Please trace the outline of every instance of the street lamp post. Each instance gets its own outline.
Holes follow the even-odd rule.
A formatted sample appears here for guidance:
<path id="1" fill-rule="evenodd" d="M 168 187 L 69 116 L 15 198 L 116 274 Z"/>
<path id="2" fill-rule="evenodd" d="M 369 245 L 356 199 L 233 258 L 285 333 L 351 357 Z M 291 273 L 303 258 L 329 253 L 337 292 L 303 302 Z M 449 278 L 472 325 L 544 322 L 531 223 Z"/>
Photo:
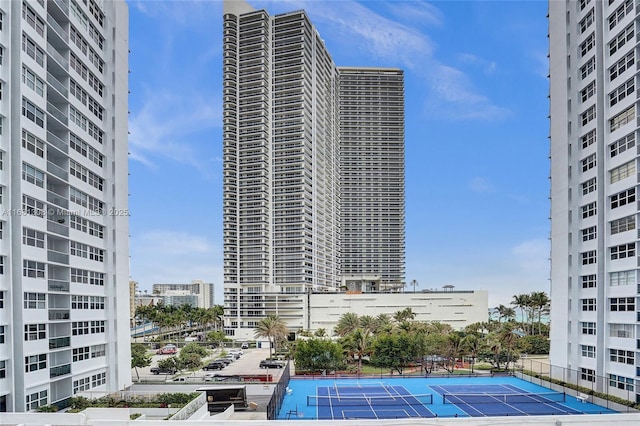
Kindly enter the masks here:
<path id="1" fill-rule="evenodd" d="M 415 294 L 416 290 L 416 287 L 418 284 L 417 280 L 413 279 L 415 280 L 412 280 L 411 284 L 413 285 L 413 291 Z"/>

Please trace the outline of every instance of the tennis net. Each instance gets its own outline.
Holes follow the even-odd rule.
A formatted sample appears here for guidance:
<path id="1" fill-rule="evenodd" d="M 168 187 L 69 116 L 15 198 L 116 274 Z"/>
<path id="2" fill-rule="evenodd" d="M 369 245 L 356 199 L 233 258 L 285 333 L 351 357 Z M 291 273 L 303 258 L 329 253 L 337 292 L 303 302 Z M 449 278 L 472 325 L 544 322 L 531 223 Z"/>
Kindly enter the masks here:
<path id="1" fill-rule="evenodd" d="M 374 396 L 361 395 L 357 396 L 325 396 L 307 395 L 307 406 L 365 406 L 388 405 L 392 406 L 396 405 L 424 405 L 433 403 L 433 394 L 419 394 L 417 395 L 396 395 Z"/>
<path id="2" fill-rule="evenodd" d="M 565 402 L 565 394 L 561 392 L 548 392 L 546 393 L 521 393 L 491 394 L 487 393 L 481 394 L 477 393 L 467 394 L 462 393 L 452 394 L 443 394 L 443 404 L 471 404 L 494 403 L 538 403 L 561 402 Z"/>

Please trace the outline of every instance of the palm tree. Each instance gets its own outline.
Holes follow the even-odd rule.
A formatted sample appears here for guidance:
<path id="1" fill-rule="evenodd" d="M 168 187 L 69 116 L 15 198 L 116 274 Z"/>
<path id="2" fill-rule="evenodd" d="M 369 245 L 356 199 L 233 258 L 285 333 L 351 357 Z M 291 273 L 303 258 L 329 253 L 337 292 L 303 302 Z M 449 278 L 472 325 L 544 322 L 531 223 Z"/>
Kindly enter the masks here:
<path id="1" fill-rule="evenodd" d="M 527 325 L 529 321 L 529 314 L 528 316 L 530 304 L 530 295 L 526 294 L 521 294 L 519 295 L 514 295 L 511 304 L 515 306 L 521 310 L 522 318 L 522 322 Z"/>
<path id="2" fill-rule="evenodd" d="M 550 304 L 550 300 L 545 292 L 532 292 L 530 298 L 532 307 L 534 308 L 537 315 L 538 329 L 538 334 L 541 334 L 541 320 L 542 314 L 548 312 Z"/>
<path id="3" fill-rule="evenodd" d="M 474 334 L 467 334 L 462 340 L 461 345 L 471 359 L 471 372 L 473 375 L 474 371 L 475 360 L 483 348 L 484 344 L 482 338 L 481 338 Z"/>
<path id="4" fill-rule="evenodd" d="M 284 321 L 278 315 L 270 315 L 260 321 L 254 331 L 254 336 L 257 338 L 267 338 L 270 343 L 270 356 L 271 358 L 277 342 L 285 339 L 288 334 L 288 329 Z"/>
<path id="5" fill-rule="evenodd" d="M 369 354 L 369 344 L 370 338 L 369 333 L 360 328 L 355 328 L 344 340 L 344 346 L 351 355 L 358 357 L 357 374 L 361 374 L 362 368 L 362 361 L 363 357 Z"/>
<path id="6" fill-rule="evenodd" d="M 376 325 L 374 333 L 383 332 L 391 332 L 393 329 L 393 323 L 391 317 L 387 314 L 382 313 L 377 315 L 375 319 Z"/>
<path id="7" fill-rule="evenodd" d="M 393 316 L 396 321 L 400 323 L 404 321 L 412 320 L 415 319 L 416 314 L 414 313 L 410 307 L 408 307 L 404 309 L 396 312 Z"/>
<path id="8" fill-rule="evenodd" d="M 337 324 L 334 329 L 335 334 L 341 337 L 348 335 L 360 326 L 360 321 L 358 315 L 354 313 L 349 312 L 342 315 L 339 319 Z"/>
<path id="9" fill-rule="evenodd" d="M 375 318 L 369 315 L 365 315 L 365 316 L 360 317 L 360 326 L 365 332 L 369 333 L 373 333 L 377 327 L 376 321 Z"/>

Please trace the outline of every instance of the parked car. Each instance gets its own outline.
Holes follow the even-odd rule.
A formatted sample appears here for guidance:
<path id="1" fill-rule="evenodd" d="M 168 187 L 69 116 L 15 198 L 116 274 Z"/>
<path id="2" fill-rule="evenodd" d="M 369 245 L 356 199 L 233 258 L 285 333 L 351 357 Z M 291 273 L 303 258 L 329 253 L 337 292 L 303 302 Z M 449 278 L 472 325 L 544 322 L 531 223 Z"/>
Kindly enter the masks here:
<path id="1" fill-rule="evenodd" d="M 177 369 L 173 368 L 166 368 L 154 367 L 150 369 L 151 373 L 156 375 L 163 374 L 175 374 L 177 371 Z"/>
<path id="2" fill-rule="evenodd" d="M 165 381 L 166 382 L 186 382 L 187 380 L 187 378 L 185 377 L 178 377 L 174 378 L 170 378 Z"/>
<path id="3" fill-rule="evenodd" d="M 177 352 L 177 348 L 175 345 L 169 344 L 164 346 L 155 353 L 158 354 L 176 354 Z"/>
<path id="4" fill-rule="evenodd" d="M 261 368 L 283 368 L 284 364 L 278 361 L 272 360 L 261 360 L 259 366 Z"/>
<path id="5" fill-rule="evenodd" d="M 232 362 L 238 359 L 239 359 L 240 355 L 239 354 L 235 354 L 231 353 L 233 354 L 228 354 L 223 357 L 223 359 L 228 359 L 232 361 Z"/>
<path id="6" fill-rule="evenodd" d="M 236 359 L 243 355 L 244 353 L 242 349 L 230 349 L 228 353 L 236 356 Z"/>
<path id="7" fill-rule="evenodd" d="M 203 370 L 207 371 L 210 370 L 221 370 L 226 367 L 227 363 L 217 361 L 213 361 L 203 367 Z"/>
<path id="8" fill-rule="evenodd" d="M 207 373 L 203 376 L 203 380 L 206 381 L 222 381 L 226 380 L 226 377 L 224 377 L 217 373 Z"/>
<path id="9" fill-rule="evenodd" d="M 249 349 L 249 344 L 247 343 L 242 343 L 241 348 L 242 350 Z"/>

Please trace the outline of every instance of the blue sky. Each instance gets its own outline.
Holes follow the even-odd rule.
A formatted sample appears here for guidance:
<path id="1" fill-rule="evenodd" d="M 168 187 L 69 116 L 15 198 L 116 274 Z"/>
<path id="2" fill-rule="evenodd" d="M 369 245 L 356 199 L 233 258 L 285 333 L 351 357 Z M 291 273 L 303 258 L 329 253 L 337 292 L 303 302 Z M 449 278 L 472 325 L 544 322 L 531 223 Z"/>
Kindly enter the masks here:
<path id="1" fill-rule="evenodd" d="M 548 86 L 546 1 L 249 1 L 255 9 L 265 8 L 271 15 L 304 8 L 319 31 L 338 66 L 395 66 L 405 69 L 406 115 L 406 281 L 418 280 L 417 290 L 438 289 L 449 284 L 460 290 L 489 290 L 489 305 L 508 304 L 514 294 L 549 290 L 549 201 Z M 222 249 L 222 198 L 221 93 L 222 1 L 140 1 L 130 0 L 130 190 L 131 278 L 148 291 L 155 282 L 189 282 L 195 278 L 216 283 L 216 302 L 222 303 L 223 260 Z"/>

